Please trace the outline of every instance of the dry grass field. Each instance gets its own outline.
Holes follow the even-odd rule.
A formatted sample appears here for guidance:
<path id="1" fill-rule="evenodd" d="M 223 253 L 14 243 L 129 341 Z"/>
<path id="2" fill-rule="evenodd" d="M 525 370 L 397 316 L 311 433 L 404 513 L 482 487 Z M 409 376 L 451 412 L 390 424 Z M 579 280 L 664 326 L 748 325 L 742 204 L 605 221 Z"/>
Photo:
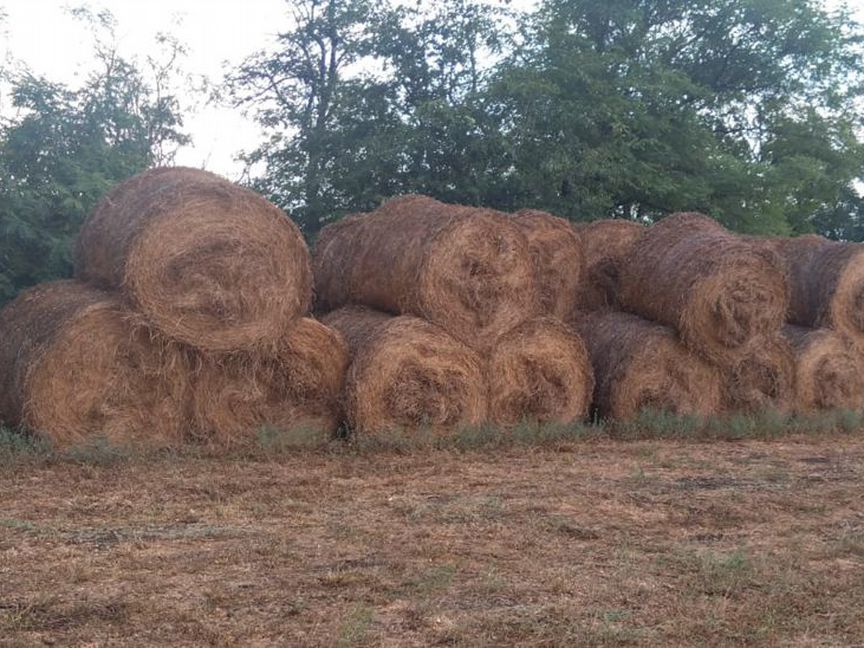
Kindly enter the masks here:
<path id="1" fill-rule="evenodd" d="M 825 432 L 770 438 L 704 441 L 681 439 L 615 440 L 602 435 L 485 447 L 317 449 L 218 458 L 177 454 L 157 457 L 92 456 L 61 460 L 22 456 L 0 463 L 0 646 L 39 645 L 530 645 L 831 645 L 863 643 L 864 633 L 864 434 Z"/>

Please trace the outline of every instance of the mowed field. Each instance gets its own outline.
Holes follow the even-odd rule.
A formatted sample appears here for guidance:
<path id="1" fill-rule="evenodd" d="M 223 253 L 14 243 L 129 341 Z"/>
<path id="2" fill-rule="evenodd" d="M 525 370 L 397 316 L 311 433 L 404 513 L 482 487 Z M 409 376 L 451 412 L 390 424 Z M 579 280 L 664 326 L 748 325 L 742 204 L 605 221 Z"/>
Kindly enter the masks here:
<path id="1" fill-rule="evenodd" d="M 0 645 L 561 645 L 819 645 L 864 643 L 864 435 L 830 433 L 769 440 L 712 441 L 616 441 L 605 438 L 458 450 L 315 450 L 226 459 L 174 455 L 139 459 L 11 462 L 0 469 Z"/>

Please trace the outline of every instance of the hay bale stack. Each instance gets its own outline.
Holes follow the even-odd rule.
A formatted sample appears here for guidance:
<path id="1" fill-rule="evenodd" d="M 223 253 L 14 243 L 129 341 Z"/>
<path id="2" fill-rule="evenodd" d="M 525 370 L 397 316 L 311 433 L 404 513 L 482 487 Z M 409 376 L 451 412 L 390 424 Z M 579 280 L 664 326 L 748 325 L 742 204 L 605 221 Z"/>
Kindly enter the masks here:
<path id="1" fill-rule="evenodd" d="M 500 335 L 539 313 L 539 296 L 527 240 L 507 215 L 491 210 L 445 204 L 424 196 L 409 195 L 391 200 L 373 212 L 349 217 L 324 228 L 317 242 L 314 255 L 317 307 L 322 313 L 349 304 L 360 304 L 393 314 L 410 314 L 426 319 L 474 349 L 487 349 Z"/>
<path id="2" fill-rule="evenodd" d="M 537 279 L 542 311 L 546 314 L 565 320 L 573 316 L 585 272 L 584 255 L 580 238 L 569 221 L 541 211 L 525 209 L 515 213 L 513 222 L 523 231 L 528 241 Z"/>
<path id="3" fill-rule="evenodd" d="M 799 412 L 810 412 L 823 409 L 861 410 L 864 405 L 864 357 L 849 341 L 830 329 L 810 329 L 787 324 L 782 333 L 795 351 L 795 409 Z"/>
<path id="4" fill-rule="evenodd" d="M 311 274 L 308 250 L 297 227 L 276 207 L 257 194 L 204 171 L 184 168 L 161 168 L 144 172 L 116 186 L 98 205 L 81 230 L 75 252 L 76 277 L 104 288 L 122 290 L 133 307 L 141 312 L 153 326 L 174 339 L 210 351 L 228 351 L 274 344 L 282 337 L 287 324 L 308 311 L 311 297 Z"/>
<path id="5" fill-rule="evenodd" d="M 635 416 L 644 410 L 662 410 L 677 414 L 711 415 L 721 411 L 722 397 L 720 374 L 717 369 L 686 349 L 672 329 L 630 314 L 610 311 L 590 314 L 581 317 L 576 323 L 589 351 L 596 379 L 594 405 L 599 416 L 610 419 L 626 420 Z"/>
<path id="6" fill-rule="evenodd" d="M 773 238 L 774 247 L 787 263 L 790 278 L 791 298 L 788 318 L 791 323 L 811 328 L 833 328 L 864 349 L 864 245 L 857 243 L 834 242 L 817 235 L 809 235 L 793 238 Z"/>
<path id="7" fill-rule="evenodd" d="M 274 350 L 265 353 L 251 351 L 228 354 L 196 353 L 193 374 L 193 411 L 192 436 L 198 441 L 216 447 L 242 446 L 254 438 L 264 427 L 279 432 L 305 432 L 319 439 L 326 439 L 334 434 L 341 420 L 340 400 L 348 359 L 347 346 L 339 334 L 316 320 L 305 317 L 296 321 Z"/>
<path id="8" fill-rule="evenodd" d="M 618 280 L 622 264 L 639 238 L 647 230 L 644 226 L 632 221 L 617 219 L 602 219 L 586 224 L 576 226 L 583 248 L 585 263 L 585 277 L 582 288 L 577 297 L 578 307 L 584 311 L 592 311 L 618 307 Z"/>
<path id="9" fill-rule="evenodd" d="M 567 423 L 586 418 L 589 412 L 594 386 L 594 377 L 589 356 L 582 340 L 574 330 L 559 320 L 551 317 L 531 319 L 499 338 L 490 354 L 488 371 L 490 398 L 489 412 L 490 420 L 501 425 L 510 425 L 525 421 L 545 423 Z"/>
<path id="10" fill-rule="evenodd" d="M 410 316 L 393 317 L 366 308 L 347 307 L 336 310 L 325 317 L 323 321 L 343 334 L 351 351 L 352 361 L 346 378 L 345 397 L 345 411 L 350 428 L 357 433 L 373 435 L 385 431 L 410 431 L 426 427 L 441 434 L 466 426 L 482 423 L 487 416 L 487 391 L 481 358 L 474 350 L 450 336 L 440 328 L 424 320 Z"/>
<path id="11" fill-rule="evenodd" d="M 785 272 L 779 257 L 769 250 L 730 232 L 706 216 L 694 213 L 679 213 L 668 217 L 648 229 L 637 241 L 621 271 L 619 296 L 625 309 L 676 329 L 684 342 L 693 350 L 716 362 L 729 362 L 755 336 L 779 334 L 788 306 L 788 289 Z"/>
<path id="12" fill-rule="evenodd" d="M 772 335 L 756 336 L 735 354 L 719 365 L 723 378 L 724 400 L 724 410 L 729 411 L 757 412 L 764 410 L 787 412 L 793 409 L 795 394 L 795 363 L 793 351 L 789 344 L 780 334 Z"/>
<path id="13" fill-rule="evenodd" d="M 182 354 L 177 347 L 153 336 L 112 296 L 78 282 L 69 280 L 42 284 L 23 292 L 0 312 L 0 420 L 11 426 L 22 425 L 62 449 L 101 438 L 122 446 L 161 447 L 177 444 L 185 423 L 184 404 L 187 393 L 187 373 Z"/>

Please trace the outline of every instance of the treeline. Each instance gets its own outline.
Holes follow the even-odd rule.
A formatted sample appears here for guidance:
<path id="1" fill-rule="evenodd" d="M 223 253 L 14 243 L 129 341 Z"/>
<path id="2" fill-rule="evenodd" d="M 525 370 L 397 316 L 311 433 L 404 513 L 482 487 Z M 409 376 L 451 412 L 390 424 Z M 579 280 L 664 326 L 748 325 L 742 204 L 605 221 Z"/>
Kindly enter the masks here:
<path id="1" fill-rule="evenodd" d="M 505 1 L 449 0 L 415 4 L 386 0 L 293 0 L 286 4 L 286 28 L 270 46 L 236 66 L 224 80 L 222 99 L 252 115 L 262 126 L 262 145 L 242 154 L 250 169 L 250 183 L 292 214 L 310 239 L 326 223 L 349 212 L 371 209 L 391 195 L 418 191 L 443 200 L 512 210 L 532 206 L 580 221 L 612 216 L 650 221 L 680 209 L 705 211 L 736 231 L 778 234 L 814 232 L 849 240 L 863 240 L 864 113 L 863 32 L 846 10 L 829 11 L 817 0 L 542 0 L 531 13 L 514 12 Z M 5 115 L 0 132 L 0 303 L 25 286 L 69 273 L 69 244 L 88 210 L 111 185 L 148 166 L 171 162 L 173 150 L 188 143 L 176 78 L 182 77 L 182 46 L 167 39 L 167 58 L 142 64 L 123 59 L 114 47 L 111 15 L 78 12 L 94 28 L 98 69 L 76 90 L 50 82 L 27 70 L 3 70 Z"/>

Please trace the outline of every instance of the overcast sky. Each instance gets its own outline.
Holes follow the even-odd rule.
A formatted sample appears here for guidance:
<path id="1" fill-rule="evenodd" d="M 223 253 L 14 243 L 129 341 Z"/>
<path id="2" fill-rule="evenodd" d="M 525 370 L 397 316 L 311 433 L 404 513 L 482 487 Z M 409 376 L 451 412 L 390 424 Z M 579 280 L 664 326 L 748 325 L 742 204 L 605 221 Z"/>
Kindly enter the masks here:
<path id="1" fill-rule="evenodd" d="M 271 43 L 274 35 L 289 26 L 285 0 L 95 0 L 86 4 L 93 10 L 108 8 L 118 20 L 117 34 L 121 55 L 142 60 L 158 51 L 155 39 L 159 31 L 172 33 L 189 48 L 188 55 L 182 66 L 186 72 L 206 77 L 215 83 L 221 79 L 226 62 L 237 63 L 247 55 Z M 78 0 L 0 0 L 0 6 L 8 16 L 2 28 L 5 42 L 1 49 L 16 59 L 24 62 L 34 73 L 73 85 L 93 67 L 92 36 L 81 24 L 69 15 L 68 8 L 85 4 Z M 200 104 L 187 119 L 187 129 L 195 142 L 178 153 L 177 163 L 193 166 L 201 166 L 236 179 L 243 168 L 233 158 L 239 150 L 253 148 L 261 136 L 256 125 L 230 107 Z M 864 0 L 850 0 L 847 4 L 855 9 L 860 20 L 864 20 Z M 521 7 L 533 5 L 533 0 L 517 0 L 514 4 Z M 829 5 L 836 5 L 838 0 L 829 0 Z"/>

